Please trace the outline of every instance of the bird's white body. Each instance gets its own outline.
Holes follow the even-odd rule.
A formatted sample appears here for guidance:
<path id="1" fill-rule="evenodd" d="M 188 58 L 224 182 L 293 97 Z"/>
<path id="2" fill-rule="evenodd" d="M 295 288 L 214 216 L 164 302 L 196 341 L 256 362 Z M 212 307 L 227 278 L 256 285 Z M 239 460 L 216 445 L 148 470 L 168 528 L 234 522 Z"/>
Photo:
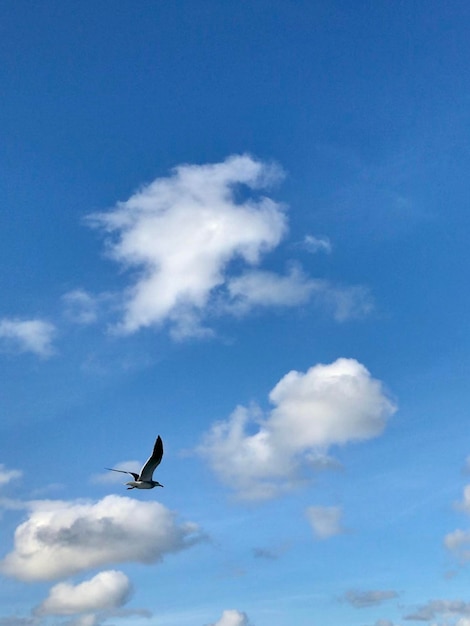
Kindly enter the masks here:
<path id="1" fill-rule="evenodd" d="M 157 485 L 150 483 L 152 482 L 144 481 L 130 481 L 126 483 L 124 483 L 128 486 L 139 489 L 152 489 Z"/>

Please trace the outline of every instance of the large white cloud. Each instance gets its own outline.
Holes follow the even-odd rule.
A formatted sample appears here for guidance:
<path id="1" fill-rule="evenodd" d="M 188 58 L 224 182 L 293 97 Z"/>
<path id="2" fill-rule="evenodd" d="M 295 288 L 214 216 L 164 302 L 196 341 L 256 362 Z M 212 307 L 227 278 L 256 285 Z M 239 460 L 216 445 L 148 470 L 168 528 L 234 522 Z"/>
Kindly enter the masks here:
<path id="1" fill-rule="evenodd" d="M 224 610 L 220 619 L 216 622 L 209 626 L 249 626 L 248 616 L 243 612 L 233 609 L 228 610 Z"/>
<path id="2" fill-rule="evenodd" d="M 52 342 L 55 334 L 55 327 L 50 323 L 43 320 L 35 319 L 24 320 L 18 319 L 4 318 L 0 320 L 0 339 L 10 344 L 13 348 L 22 352 L 31 352 L 39 356 L 44 357 L 50 356 L 53 352 Z"/>
<path id="3" fill-rule="evenodd" d="M 251 191 L 264 187 L 281 176 L 279 168 L 265 164 L 248 156 L 233 156 L 221 163 L 205 165 L 183 165 L 176 168 L 170 177 L 157 179 L 108 212 L 90 216 L 93 221 L 116 237 L 108 242 L 109 255 L 125 266 L 139 270 L 134 283 L 127 292 L 122 330 L 128 332 L 169 320 L 180 334 L 193 333 L 198 326 L 200 313 L 206 306 L 213 290 L 223 285 L 228 264 L 236 258 L 250 264 L 256 264 L 262 254 L 278 244 L 286 229 L 286 220 L 282 206 L 267 197 L 243 197 L 237 194 L 241 186 Z"/>
<path id="4" fill-rule="evenodd" d="M 62 582 L 52 587 L 47 598 L 35 610 L 35 614 L 39 616 L 52 615 L 72 615 L 113 609 L 121 607 L 129 599 L 132 588 L 129 580 L 124 573 L 114 570 L 100 572 L 89 580 L 76 585 L 66 582 Z"/>
<path id="5" fill-rule="evenodd" d="M 274 407 L 267 416 L 261 415 L 259 409 L 238 407 L 228 419 L 214 424 L 197 450 L 209 463 L 219 478 L 237 492 L 240 498 L 259 499 L 272 497 L 298 483 L 301 469 L 318 467 L 331 446 L 373 438 L 380 434 L 396 408 L 384 390 L 382 383 L 372 377 L 366 368 L 354 359 L 341 358 L 331 364 L 314 366 L 304 373 L 293 370 L 284 376 L 269 394 L 269 398 Z"/>
<path id="6" fill-rule="evenodd" d="M 157 502 L 144 502 L 121 496 L 110 495 L 96 502 L 70 501 L 35 501 L 31 503 L 28 519 L 16 528 L 14 550 L 0 562 L 0 572 L 27 581 L 56 579 L 92 568 L 123 562 L 153 563 L 160 560 L 167 554 L 184 549 L 201 539 L 201 533 L 197 526 L 189 522 L 179 524 L 173 513 Z"/>
<path id="7" fill-rule="evenodd" d="M 256 268 L 264 254 L 274 249 L 287 232 L 287 220 L 284 208 L 280 203 L 258 193 L 282 176 L 281 168 L 257 160 L 247 155 L 234 155 L 219 163 L 200 165 L 182 165 L 175 168 L 170 176 L 155 180 L 109 211 L 91 215 L 90 222 L 107 232 L 107 249 L 109 256 L 133 273 L 123 299 L 123 318 L 116 328 L 125 333 L 132 333 L 141 328 L 168 323 L 174 336 L 179 338 L 210 332 L 204 325 L 206 317 L 223 313 L 244 314 L 256 307 L 298 306 L 312 298 L 330 311 L 337 321 L 364 315 L 372 308 L 372 302 L 368 290 L 362 287 L 337 287 L 325 281 L 308 278 L 300 268 L 295 268 L 284 275 Z M 79 320 L 90 322 L 96 314 L 96 301 L 80 289 L 66 296 L 66 303 Z M 308 242 L 329 249 L 330 245 L 327 239 L 316 240 L 310 236 Z"/>

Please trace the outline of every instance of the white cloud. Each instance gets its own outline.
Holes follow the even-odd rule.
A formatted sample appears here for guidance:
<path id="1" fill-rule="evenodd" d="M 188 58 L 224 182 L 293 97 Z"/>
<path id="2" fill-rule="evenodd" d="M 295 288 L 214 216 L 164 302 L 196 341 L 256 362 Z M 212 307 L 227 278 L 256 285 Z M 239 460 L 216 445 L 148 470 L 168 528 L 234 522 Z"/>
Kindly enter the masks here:
<path id="1" fill-rule="evenodd" d="M 205 458 L 219 478 L 237 492 L 239 497 L 247 499 L 269 498 L 289 489 L 299 481 L 300 470 L 317 466 L 316 460 L 323 457 L 330 446 L 373 438 L 381 434 L 388 419 L 395 410 L 395 406 L 387 396 L 380 381 L 373 378 L 365 367 L 355 360 L 342 358 L 330 364 L 313 366 L 306 372 L 291 371 L 279 381 L 268 396 L 274 407 L 265 418 L 254 408 L 238 407 L 228 419 L 214 424 L 197 450 Z"/>
<path id="2" fill-rule="evenodd" d="M 283 275 L 257 269 L 264 255 L 277 247 L 288 230 L 284 206 L 268 197 L 259 195 L 259 191 L 283 177 L 280 168 L 257 160 L 247 155 L 234 155 L 219 163 L 200 165 L 182 165 L 175 168 L 170 176 L 156 179 L 110 210 L 89 216 L 90 223 L 102 229 L 107 235 L 107 250 L 110 257 L 131 272 L 129 285 L 122 297 L 122 318 L 115 329 L 123 333 L 133 333 L 144 327 L 168 325 L 174 338 L 211 334 L 206 318 L 224 313 L 245 314 L 254 307 L 296 306 L 312 299 L 332 313 L 337 321 L 363 316 L 372 309 L 372 299 L 367 289 L 361 286 L 341 287 L 306 276 L 299 267 Z M 81 289 L 65 296 L 73 314 L 84 321 L 91 321 L 96 314 L 96 300 Z M 308 235 L 302 245 L 327 251 L 331 249 L 329 240 Z"/>
<path id="3" fill-rule="evenodd" d="M 286 230 L 286 219 L 281 205 L 266 197 L 238 197 L 238 189 L 253 191 L 267 186 L 282 176 L 279 168 L 263 163 L 245 155 L 231 157 L 220 163 L 205 165 L 183 165 L 176 168 L 170 177 L 157 179 L 108 212 L 91 216 L 91 220 L 115 237 L 108 241 L 108 250 L 111 257 L 126 267 L 138 270 L 134 283 L 127 291 L 124 306 L 124 318 L 120 327 L 123 332 L 130 333 L 147 326 L 169 322 L 179 335 L 194 334 L 200 327 L 199 321 L 214 291 L 225 284 L 228 264 L 236 258 L 250 265 L 258 263 L 262 254 L 277 246 Z"/>
<path id="4" fill-rule="evenodd" d="M 470 559 L 470 530 L 466 530 L 456 529 L 456 530 L 446 535 L 444 539 L 444 544 L 448 550 L 454 553 L 459 558 L 465 561 Z M 456 506 L 470 515 L 470 485 L 465 485 L 463 493 L 463 500 Z"/>
<path id="5" fill-rule="evenodd" d="M 82 289 L 76 289 L 64 294 L 62 298 L 65 308 L 65 313 L 69 319 L 78 324 L 86 325 L 94 323 L 97 319 L 98 313 L 98 298 L 90 294 L 86 291 Z"/>
<path id="6" fill-rule="evenodd" d="M 9 483 L 9 482 L 22 476 L 22 472 L 20 470 L 12 469 L 7 469 L 4 464 L 0 464 L 0 487 Z"/>
<path id="7" fill-rule="evenodd" d="M 101 622 L 95 614 L 85 614 L 87 615 L 82 615 L 64 625 L 65 626 L 97 626 Z"/>
<path id="8" fill-rule="evenodd" d="M 216 622 L 209 626 L 249 626 L 248 618 L 246 614 L 237 610 L 231 609 L 227 610 L 224 610 L 220 619 Z"/>
<path id="9" fill-rule="evenodd" d="M 52 587 L 47 598 L 35 610 L 35 614 L 39 616 L 52 615 L 69 615 L 114 609 L 120 607 L 128 601 L 131 591 L 131 584 L 128 578 L 122 572 L 114 570 L 100 572 L 92 578 L 79 584 L 75 585 L 66 582 L 62 582 Z"/>
<path id="10" fill-rule="evenodd" d="M 371 313 L 374 307 L 374 302 L 371 294 L 368 288 L 360 285 L 341 287 L 331 285 L 322 281 L 318 281 L 323 283 L 323 289 L 319 290 L 319 304 L 324 306 L 327 310 L 331 310 L 334 318 L 337 322 L 344 322 L 350 319 L 362 318 Z"/>
<path id="11" fill-rule="evenodd" d="M 295 306 L 307 302 L 317 285 L 317 281 L 309 279 L 297 268 L 293 268 L 289 274 L 282 276 L 272 272 L 257 270 L 249 271 L 229 281 L 228 288 L 230 299 L 227 306 L 229 310 L 241 313 L 251 310 L 255 306 Z"/>
<path id="12" fill-rule="evenodd" d="M 29 518 L 16 528 L 14 550 L 0 562 L 0 570 L 3 574 L 27 581 L 56 579 L 92 568 L 123 562 L 155 563 L 167 554 L 184 549 L 201 539 L 199 528 L 193 523 L 178 523 L 173 513 L 157 502 L 144 502 L 121 496 L 110 495 L 96 502 L 82 501 L 55 501 L 47 500 L 30 502 Z"/>
<path id="13" fill-rule="evenodd" d="M 464 560 L 470 560 L 470 530 L 464 530 L 459 529 L 447 534 L 444 539 L 444 544 L 449 551 L 453 552 L 458 557 Z"/>
<path id="14" fill-rule="evenodd" d="M 355 608 L 364 608 L 379 605 L 388 600 L 397 598 L 399 594 L 395 591 L 391 590 L 365 590 L 367 591 L 350 590 L 344 594 L 344 599 Z"/>
<path id="15" fill-rule="evenodd" d="M 464 488 L 463 493 L 463 499 L 459 506 L 463 510 L 468 513 L 470 513 L 470 485 L 466 485 Z"/>
<path id="16" fill-rule="evenodd" d="M 311 506 L 306 509 L 306 514 L 316 537 L 320 539 L 326 539 L 344 532 L 341 522 L 342 511 L 341 507 L 335 506 Z"/>
<path id="17" fill-rule="evenodd" d="M 373 308 L 373 300 L 368 289 L 361 286 L 339 287 L 332 284 L 325 280 L 309 278 L 298 265 L 293 265 L 285 276 L 272 272 L 260 270 L 249 270 L 239 276 L 229 279 L 227 287 L 229 296 L 225 303 L 225 310 L 237 314 L 244 314 L 250 311 L 255 307 L 289 307 L 302 305 L 312 300 L 320 308 L 324 308 L 337 322 L 343 322 L 349 319 L 362 317 L 370 313 Z"/>
<path id="18" fill-rule="evenodd" d="M 318 237 L 311 235 L 306 235 L 303 242 L 303 247 L 310 252 L 314 253 L 318 252 L 322 252 L 331 253 L 332 249 L 331 242 L 328 237 Z"/>
<path id="19" fill-rule="evenodd" d="M 53 352 L 52 345 L 52 341 L 55 334 L 55 328 L 51 323 L 36 319 L 26 320 L 4 318 L 0 320 L 0 338 L 21 352 L 31 352 L 42 357 L 49 357 Z"/>

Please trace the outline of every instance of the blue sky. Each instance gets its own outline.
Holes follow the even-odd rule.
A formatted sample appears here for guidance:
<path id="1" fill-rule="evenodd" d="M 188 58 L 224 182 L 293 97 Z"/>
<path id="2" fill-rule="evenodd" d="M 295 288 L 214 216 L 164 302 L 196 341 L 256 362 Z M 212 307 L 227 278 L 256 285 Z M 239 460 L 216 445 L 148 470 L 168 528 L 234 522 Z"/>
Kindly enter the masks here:
<path id="1" fill-rule="evenodd" d="M 1 172 L 0 441 L 0 626 L 405 626 L 469 626 L 470 495 L 468 421 L 470 359 L 468 273 L 469 72 L 468 2 L 243 1 L 239 2 L 17 2 L 1 6 L 0 67 Z M 166 451 L 156 476 L 165 489 L 127 492 L 120 474 L 105 473 L 105 466 L 139 470 L 159 433 Z"/>

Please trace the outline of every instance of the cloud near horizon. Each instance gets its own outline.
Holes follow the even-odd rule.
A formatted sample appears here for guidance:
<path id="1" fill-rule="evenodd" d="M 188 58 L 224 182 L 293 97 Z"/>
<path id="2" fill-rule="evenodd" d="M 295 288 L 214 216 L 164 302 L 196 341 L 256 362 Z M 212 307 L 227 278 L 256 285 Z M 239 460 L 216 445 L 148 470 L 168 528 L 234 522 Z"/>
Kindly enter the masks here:
<path id="1" fill-rule="evenodd" d="M 229 609 L 223 611 L 221 618 L 216 622 L 208 626 L 249 626 L 249 622 L 247 614 L 234 609 Z"/>
<path id="2" fill-rule="evenodd" d="M 454 626 L 466 626 L 470 621 L 470 603 L 462 600 L 435 599 L 421 606 L 415 611 L 404 617 L 405 620 L 418 621 L 430 621 L 436 619 L 440 616 L 447 618 L 460 618 Z"/>
<path id="3" fill-rule="evenodd" d="M 341 358 L 330 364 L 313 366 L 306 372 L 291 371 L 281 379 L 268 395 L 273 407 L 265 418 L 257 408 L 238 407 L 227 420 L 216 422 L 205 435 L 197 451 L 208 463 L 218 478 L 233 489 L 240 499 L 255 500 L 272 498 L 298 485 L 305 475 L 320 467 L 324 468 L 328 450 L 333 446 L 370 439 L 381 434 L 396 408 L 385 392 L 381 382 L 373 378 L 365 367 L 354 359 Z"/>
<path id="4" fill-rule="evenodd" d="M 15 532 L 14 549 L 0 561 L 0 573 L 25 581 L 41 581 L 57 579 L 98 567 L 125 562 L 155 563 L 161 560 L 168 554 L 185 549 L 202 539 L 202 533 L 197 525 L 190 522 L 178 523 L 173 512 L 156 502 L 143 502 L 126 497 L 111 495 L 96 502 L 42 500 L 29 503 L 29 518 L 19 525 Z M 140 529 L 138 534 L 134 530 L 136 525 Z"/>
<path id="5" fill-rule="evenodd" d="M 446 548 L 462 561 L 470 561 L 470 529 L 463 530 L 461 529 L 457 529 L 447 534 L 444 538 L 444 544 Z M 458 504 L 458 508 L 467 514 L 470 514 L 470 485 L 465 485 L 463 492 L 463 500 Z"/>
<path id="6" fill-rule="evenodd" d="M 258 192 L 281 180 L 283 173 L 280 167 L 257 160 L 248 155 L 234 155 L 219 163 L 199 165 L 180 165 L 167 177 L 158 178 L 109 211 L 89 215 L 88 222 L 106 232 L 106 249 L 109 257 L 130 271 L 130 283 L 123 295 L 121 320 L 115 328 L 119 333 L 130 334 L 147 327 L 167 324 L 173 337 L 178 339 L 212 333 L 206 324 L 208 317 L 229 313 L 237 315 L 245 314 L 256 307 L 298 306 L 313 298 L 326 306 L 338 321 L 367 314 L 372 306 L 370 294 L 363 286 L 337 287 L 325 281 L 311 279 L 299 268 L 292 269 L 283 275 L 258 269 L 263 256 L 277 247 L 286 234 L 288 227 L 285 206 Z M 66 301 L 83 320 L 90 321 L 96 312 L 94 300 L 82 289 L 66 295 Z M 308 241 L 328 248 L 326 239 L 317 240 L 310 235 Z"/>

